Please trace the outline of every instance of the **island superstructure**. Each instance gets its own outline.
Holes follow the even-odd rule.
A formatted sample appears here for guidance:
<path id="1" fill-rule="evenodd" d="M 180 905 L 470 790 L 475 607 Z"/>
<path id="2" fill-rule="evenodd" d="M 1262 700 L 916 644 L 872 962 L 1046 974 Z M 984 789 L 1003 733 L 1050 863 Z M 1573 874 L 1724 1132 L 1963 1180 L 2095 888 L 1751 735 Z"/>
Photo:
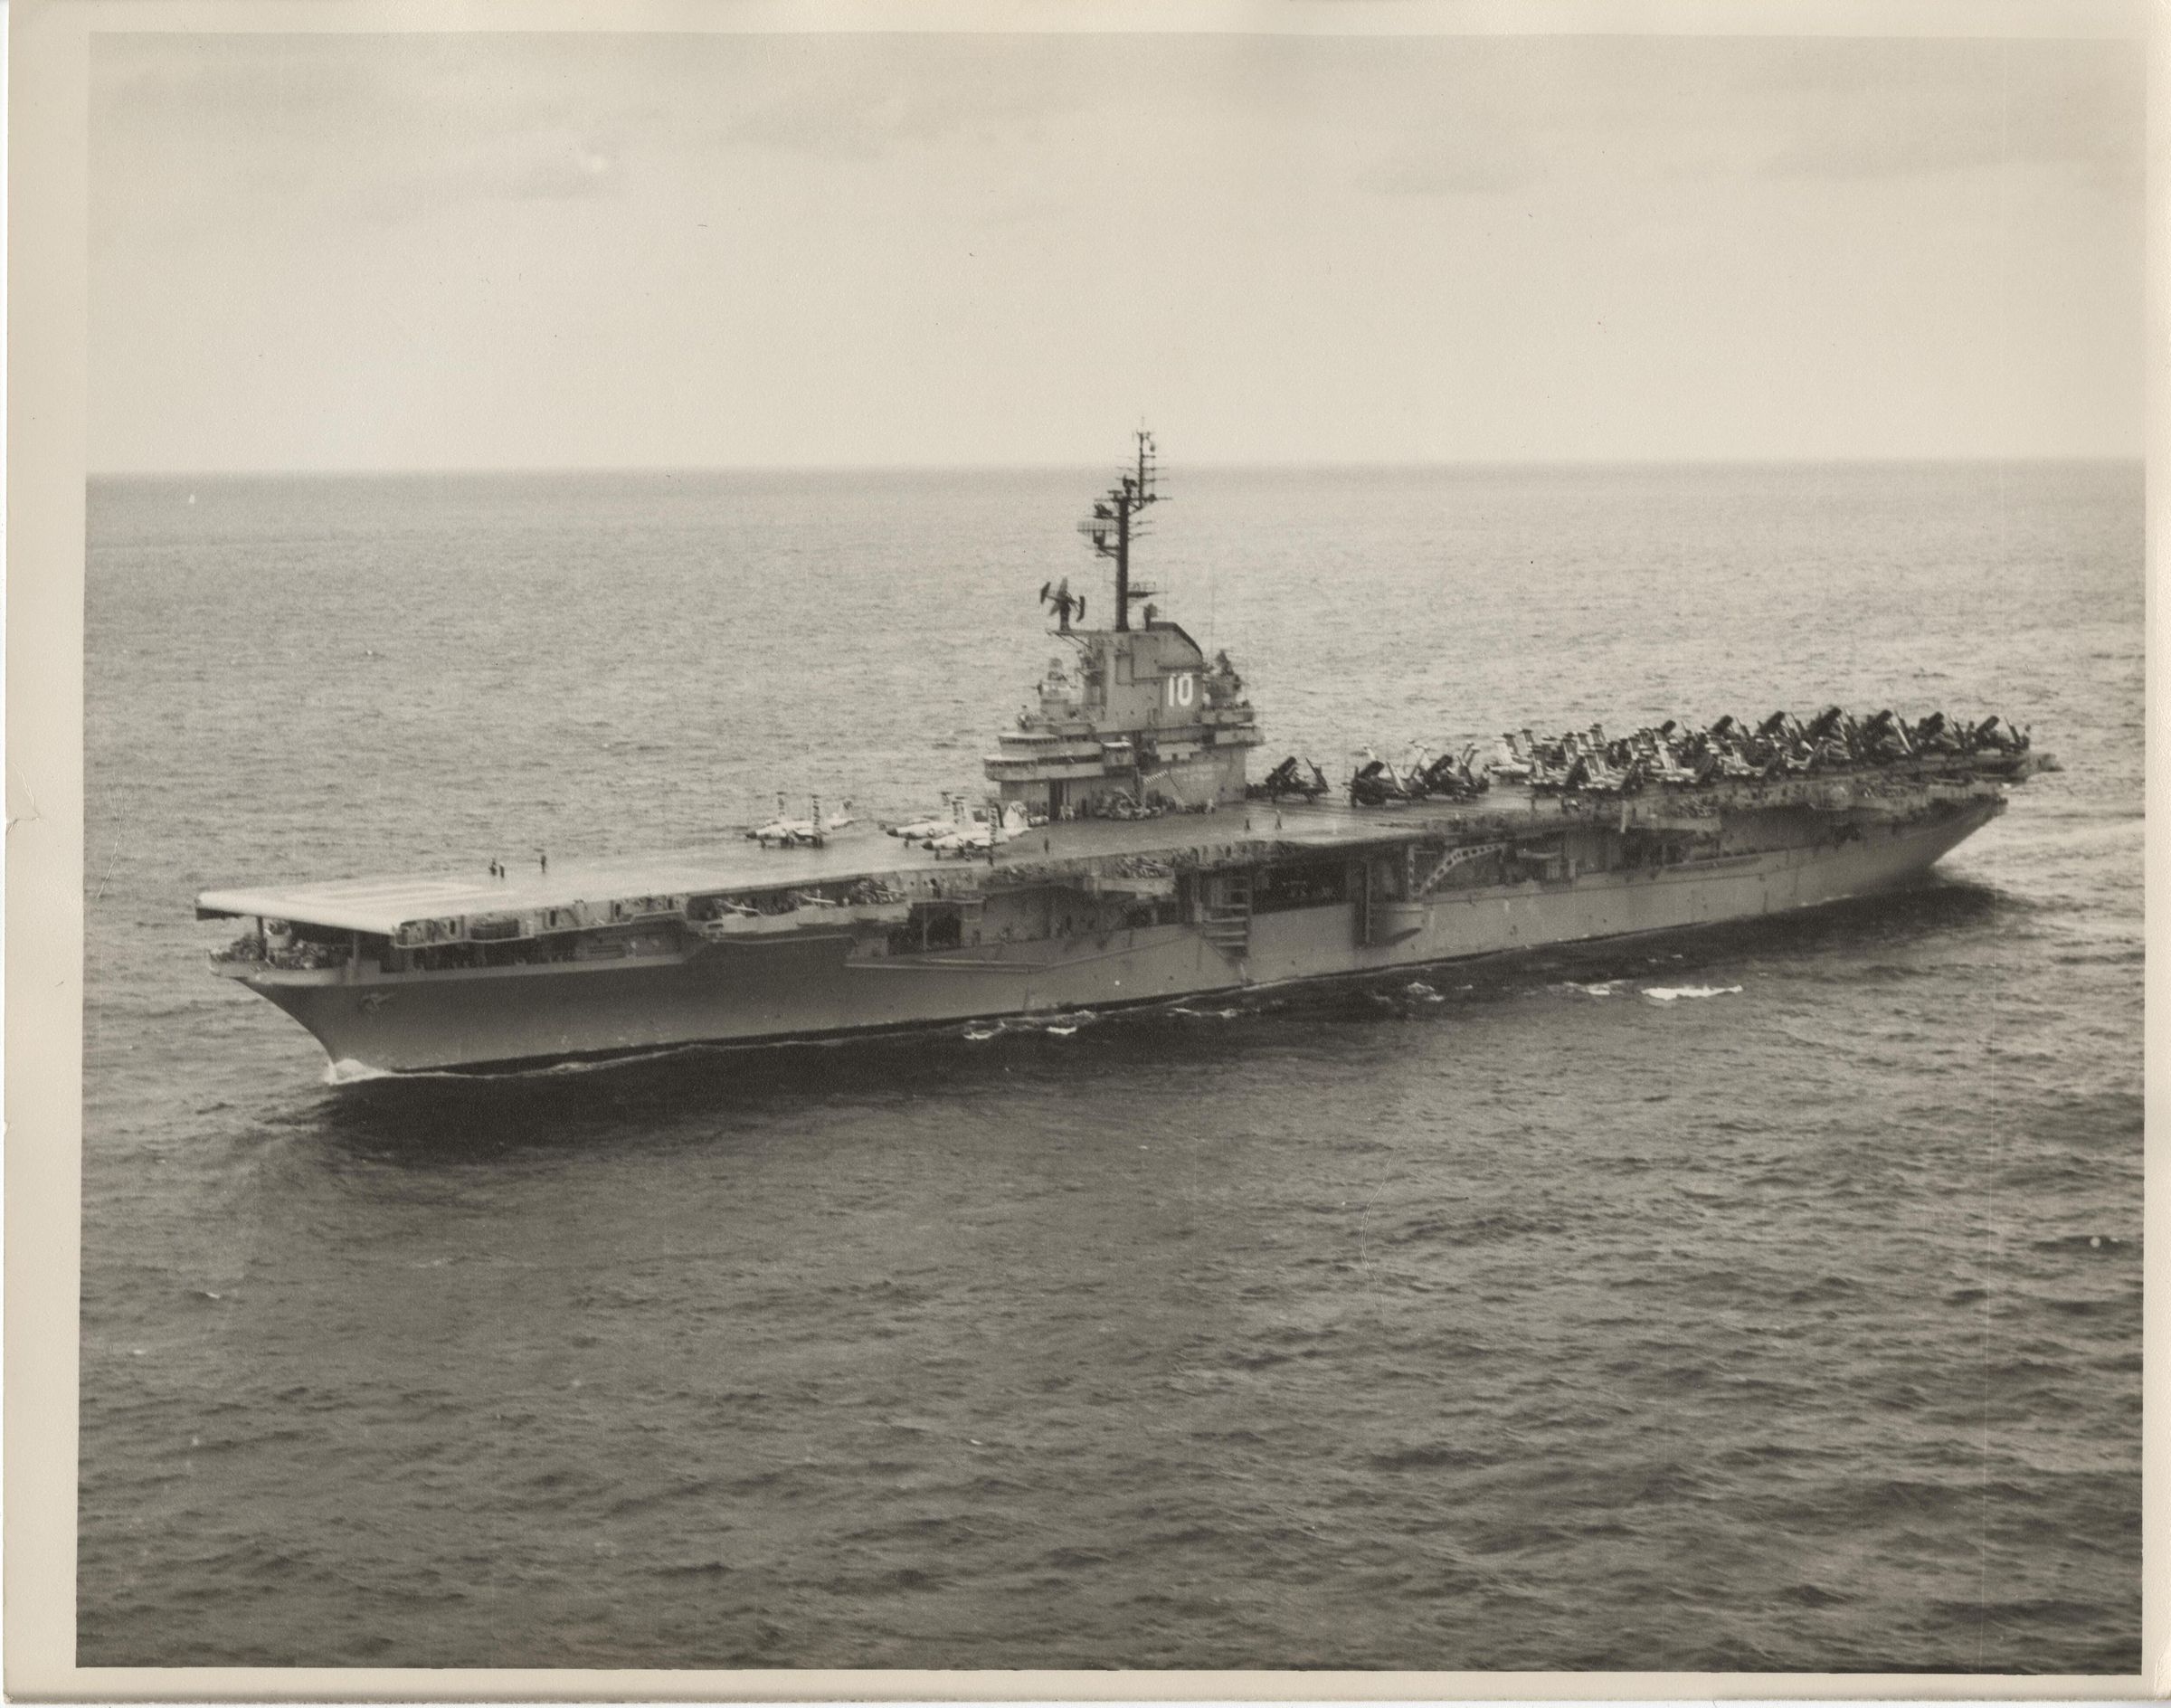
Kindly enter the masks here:
<path id="1" fill-rule="evenodd" d="M 1511 735 L 1491 766 L 1463 754 L 1362 766 L 1342 792 L 1292 755 L 1260 783 L 1248 774 L 1263 730 L 1241 678 L 1130 584 L 1130 549 L 1159 490 L 1150 436 L 1140 434 L 1135 458 L 1082 527 L 1114 569 L 1114 596 L 1100 627 L 1065 582 L 1040 588 L 1063 648 L 983 768 L 991 790 L 976 812 L 962 800 L 903 837 L 811 814 L 696 849 L 583 861 L 496 880 L 429 876 L 206 890 L 196 913 L 248 922 L 212 964 L 308 1027 L 337 1068 L 385 1071 L 491 1068 L 697 1044 L 758 1044 L 1153 1003 L 1787 911 L 1905 885 L 2005 808 L 2005 787 L 2053 764 L 1996 725 L 1776 715 L 1754 733 L 1729 719 L 1697 732 L 1668 726 L 1611 743 L 1596 728 L 1549 742 Z"/>

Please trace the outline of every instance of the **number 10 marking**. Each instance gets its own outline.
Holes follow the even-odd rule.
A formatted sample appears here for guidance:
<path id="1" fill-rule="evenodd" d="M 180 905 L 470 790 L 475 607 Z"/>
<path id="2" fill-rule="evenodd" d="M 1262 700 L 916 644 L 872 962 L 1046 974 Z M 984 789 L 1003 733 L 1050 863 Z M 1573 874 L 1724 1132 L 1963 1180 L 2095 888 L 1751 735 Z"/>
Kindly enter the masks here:
<path id="1" fill-rule="evenodd" d="M 1166 681 L 1166 703 L 1171 707 L 1190 707 L 1194 703 L 1196 693 L 1196 678 L 1194 674 L 1187 672 L 1171 675 Z"/>

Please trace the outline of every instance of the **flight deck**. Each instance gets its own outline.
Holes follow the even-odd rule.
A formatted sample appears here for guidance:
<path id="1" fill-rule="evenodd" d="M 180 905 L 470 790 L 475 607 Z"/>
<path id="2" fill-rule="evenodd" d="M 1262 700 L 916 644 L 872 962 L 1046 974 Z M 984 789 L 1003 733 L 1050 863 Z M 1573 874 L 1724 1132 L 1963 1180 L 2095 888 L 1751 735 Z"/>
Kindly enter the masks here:
<path id="1" fill-rule="evenodd" d="M 748 893 L 878 880 L 918 892 L 933 882 L 950 889 L 978 887 L 992 876 L 1056 877 L 1066 865 L 1087 871 L 1110 858 L 1223 858 L 1396 840 L 1464 823 L 1474 815 L 1562 820 L 1562 806 L 1520 791 L 1481 802 L 1423 802 L 1384 811 L 1330 802 L 1222 807 L 1215 811 L 1134 821 L 1091 820 L 1039 826 L 998 846 L 992 868 L 985 856 L 940 858 L 869 824 L 831 834 L 820 845 L 766 848 L 737 834 L 703 846 L 655 853 L 554 859 L 548 870 L 517 871 L 503 879 L 451 874 L 366 877 L 293 886 L 245 887 L 202 892 L 195 902 L 198 916 L 261 916 L 387 935 L 422 918 L 547 911 L 638 897 Z"/>

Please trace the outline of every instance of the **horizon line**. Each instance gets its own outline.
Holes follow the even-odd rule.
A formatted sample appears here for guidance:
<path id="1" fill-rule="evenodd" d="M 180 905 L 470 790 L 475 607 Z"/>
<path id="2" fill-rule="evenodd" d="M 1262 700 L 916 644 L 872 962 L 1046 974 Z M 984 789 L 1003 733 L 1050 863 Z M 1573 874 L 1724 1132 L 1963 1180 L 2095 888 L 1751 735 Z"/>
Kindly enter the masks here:
<path id="1" fill-rule="evenodd" d="M 234 469 L 136 468 L 85 469 L 85 480 L 166 479 L 360 479 L 839 473 L 900 474 L 1076 472 L 1120 459 L 971 462 L 761 462 L 657 464 L 509 464 L 309 467 Z M 1219 459 L 1181 460 L 1175 467 L 1220 472 L 1302 472 L 1377 470 L 1950 466 L 1958 465 L 2112 463 L 2147 464 L 2144 449 L 2127 451 L 1950 452 L 1947 453 L 1751 456 L 1326 459 L 1271 460 Z"/>

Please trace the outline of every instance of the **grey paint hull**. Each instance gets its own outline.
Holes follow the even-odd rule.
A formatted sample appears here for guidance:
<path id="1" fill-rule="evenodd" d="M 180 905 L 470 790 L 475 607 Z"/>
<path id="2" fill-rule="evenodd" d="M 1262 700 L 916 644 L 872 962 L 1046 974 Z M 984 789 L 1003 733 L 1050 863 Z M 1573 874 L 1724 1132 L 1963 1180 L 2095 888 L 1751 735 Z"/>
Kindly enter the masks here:
<path id="1" fill-rule="evenodd" d="M 575 965 L 518 966 L 408 976 L 346 973 L 251 977 L 244 982 L 309 1029 L 335 1063 L 396 1072 L 602 1055 L 697 1042 L 756 1043 L 1152 1001 L 1406 967 L 1469 956 L 1759 916 L 1891 888 L 1910 882 L 1997 812 L 1987 803 L 1926 826 L 1872 827 L 1857 842 L 1778 849 L 1660 868 L 1443 893 L 1412 916 L 1408 935 L 1363 945 L 1354 902 L 1256 916 L 1243 946 L 1218 948 L 1190 924 L 887 957 L 857 958 L 848 934 L 707 944 L 682 957 Z"/>

